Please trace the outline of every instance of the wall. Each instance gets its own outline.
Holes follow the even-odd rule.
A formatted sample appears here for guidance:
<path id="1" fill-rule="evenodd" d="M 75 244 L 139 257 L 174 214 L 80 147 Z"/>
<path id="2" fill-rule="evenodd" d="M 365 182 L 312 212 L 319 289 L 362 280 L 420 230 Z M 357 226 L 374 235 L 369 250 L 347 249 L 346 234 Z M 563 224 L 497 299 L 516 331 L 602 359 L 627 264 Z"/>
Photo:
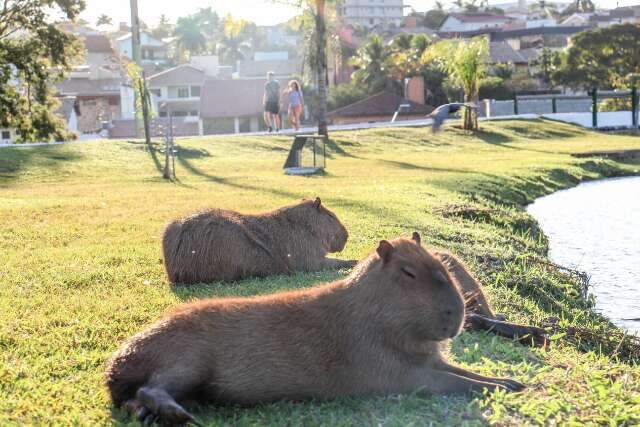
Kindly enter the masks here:
<path id="1" fill-rule="evenodd" d="M 539 114 L 552 113 L 552 100 L 518 100 L 518 114 Z M 592 103 L 591 100 L 574 100 L 576 99 L 564 100 L 558 99 L 556 102 L 558 113 L 573 112 L 590 112 Z M 484 100 L 489 102 L 490 117 L 510 115 L 514 115 L 514 102 L 511 100 L 501 101 L 491 100 Z"/>
<path id="2" fill-rule="evenodd" d="M 331 124 L 337 125 L 350 124 L 361 123 L 384 122 L 390 122 L 393 116 L 361 116 L 359 117 L 334 117 L 330 119 Z M 413 115 L 402 114 L 397 117 L 396 122 L 407 120 L 411 120 L 424 119 L 426 115 L 422 114 L 413 114 Z"/>
<path id="3" fill-rule="evenodd" d="M 11 143 L 15 142 L 17 135 L 15 129 L 9 128 L 0 128 L 0 144 Z M 2 134 L 8 132 L 9 132 L 9 139 L 7 140 L 2 137 Z"/>
<path id="4" fill-rule="evenodd" d="M 118 97 L 96 97 L 92 98 L 78 98 L 79 108 L 78 125 L 78 131 L 82 133 L 93 133 L 101 130 L 103 121 L 109 121 L 120 118 L 120 103 Z"/>

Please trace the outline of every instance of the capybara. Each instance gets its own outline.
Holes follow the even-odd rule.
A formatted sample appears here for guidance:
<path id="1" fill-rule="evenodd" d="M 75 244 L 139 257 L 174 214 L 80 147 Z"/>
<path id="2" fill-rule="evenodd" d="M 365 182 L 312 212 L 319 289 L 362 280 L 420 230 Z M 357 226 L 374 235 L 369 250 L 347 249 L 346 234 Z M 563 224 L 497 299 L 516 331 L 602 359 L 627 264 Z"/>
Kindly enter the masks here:
<path id="1" fill-rule="evenodd" d="M 231 281 L 253 276 L 258 277 L 300 271 L 315 271 L 324 269 L 353 267 L 357 261 L 344 261 L 325 257 L 327 253 L 338 252 L 344 248 L 348 238 L 348 232 L 336 215 L 322 205 L 320 198 L 316 198 L 270 212 L 256 215 L 247 215 L 228 210 L 212 209 L 172 222 L 166 227 L 163 238 L 164 261 L 169 280 L 173 283 L 189 284 L 219 280 Z"/>
<path id="2" fill-rule="evenodd" d="M 344 396 L 384 395 L 418 391 L 438 393 L 460 393 L 488 389 L 521 390 L 524 386 L 517 381 L 481 376 L 452 365 L 445 361 L 440 351 L 441 343 L 457 335 L 462 327 L 465 313 L 462 295 L 442 264 L 414 240 L 399 238 L 391 241 L 382 240 L 376 251 L 360 262 L 347 278 L 312 288 L 257 297 L 209 299 L 184 305 L 127 342 L 111 360 L 106 373 L 106 383 L 114 404 L 124 406 L 146 422 L 156 420 L 168 423 L 181 423 L 193 419 L 180 404 L 194 399 L 213 403 L 251 405 L 260 402 L 279 400 L 328 399 Z"/>
<path id="3" fill-rule="evenodd" d="M 472 275 L 458 258 L 446 251 L 434 250 L 433 255 L 445 266 L 451 277 L 463 294 L 466 305 L 466 315 L 465 330 L 485 330 L 504 337 L 517 339 L 524 344 L 542 347 L 546 347 L 549 341 L 545 330 L 538 327 L 506 322 L 504 316 L 495 314 L 491 308 L 482 290 L 479 282 Z"/>

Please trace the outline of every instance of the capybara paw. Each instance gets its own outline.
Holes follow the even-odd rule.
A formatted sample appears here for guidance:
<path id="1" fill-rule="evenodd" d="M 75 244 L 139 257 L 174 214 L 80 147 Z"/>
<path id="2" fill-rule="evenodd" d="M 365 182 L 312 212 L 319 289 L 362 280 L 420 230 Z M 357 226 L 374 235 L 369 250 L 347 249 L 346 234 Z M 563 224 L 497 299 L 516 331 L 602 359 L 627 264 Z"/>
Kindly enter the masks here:
<path id="1" fill-rule="evenodd" d="M 181 407 L 180 405 L 172 403 L 165 403 L 160 406 L 157 413 L 154 413 L 146 407 L 142 406 L 139 407 L 136 413 L 136 417 L 141 424 L 145 426 L 150 426 L 157 422 L 157 423 L 162 425 L 177 426 L 185 425 L 188 423 L 192 423 L 198 425 L 195 421 L 194 417 Z"/>
<path id="2" fill-rule="evenodd" d="M 504 385 L 507 390 L 517 392 L 522 390 L 526 388 L 527 387 L 523 384 L 517 381 L 509 379 L 500 379 L 499 382 L 500 384 Z"/>

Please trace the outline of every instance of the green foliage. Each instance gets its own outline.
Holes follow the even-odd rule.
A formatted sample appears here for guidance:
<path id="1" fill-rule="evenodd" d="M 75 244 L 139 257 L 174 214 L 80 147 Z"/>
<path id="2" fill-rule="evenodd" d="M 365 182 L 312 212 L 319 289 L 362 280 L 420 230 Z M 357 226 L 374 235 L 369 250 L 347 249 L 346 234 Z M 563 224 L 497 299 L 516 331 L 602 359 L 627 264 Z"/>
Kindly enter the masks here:
<path id="1" fill-rule="evenodd" d="M 629 86 L 631 77 L 640 73 L 640 25 L 634 24 L 624 24 L 582 32 L 576 35 L 572 41 L 572 45 L 562 57 L 557 70 L 553 72 L 551 77 L 554 82 L 574 88 L 589 89 L 595 87 L 603 89 L 614 88 L 625 88 Z"/>
<path id="2" fill-rule="evenodd" d="M 366 98 L 371 94 L 361 85 L 352 82 L 347 84 L 342 84 L 330 87 L 328 94 L 328 110 L 331 111 L 345 106 Z"/>
<path id="3" fill-rule="evenodd" d="M 489 99 L 504 100 L 513 98 L 513 90 L 506 84 L 504 79 L 496 76 L 487 76 L 480 81 L 479 92 L 479 99 Z"/>
<path id="4" fill-rule="evenodd" d="M 487 65 L 489 58 L 489 43 L 485 37 L 476 37 L 469 40 L 443 40 L 435 44 L 425 51 L 422 57 L 422 62 L 426 64 L 433 63 L 448 75 L 453 85 L 462 87 L 464 94 L 464 102 L 478 102 L 480 82 L 487 73 Z M 472 130 L 477 129 L 477 113 L 469 109 L 464 109 L 463 118 L 463 129 Z"/>
<path id="5" fill-rule="evenodd" d="M 50 13 L 55 11 L 70 19 L 74 19 L 84 6 L 84 2 L 79 0 L 20 0 L 6 2 L 0 12 L 0 126 L 16 128 L 21 141 L 65 139 L 73 136 L 65 131 L 64 121 L 52 113 L 58 105 L 57 101 L 53 98 L 52 87 L 71 66 L 74 60 L 79 56 L 80 46 L 75 37 L 56 28 L 55 22 L 51 22 Z M 21 37 L 16 37 L 19 31 Z"/>
<path id="6" fill-rule="evenodd" d="M 541 51 L 538 57 L 530 61 L 530 66 L 538 69 L 534 76 L 540 79 L 549 86 L 553 80 L 554 73 L 557 73 L 562 63 L 562 56 L 560 52 L 551 50 L 551 49 L 545 47 Z"/>
<path id="7" fill-rule="evenodd" d="M 628 111 L 631 111 L 632 107 L 631 96 L 623 98 L 610 98 L 598 103 L 598 111 L 601 112 Z"/>
<path id="8" fill-rule="evenodd" d="M 96 21 L 96 25 L 97 27 L 109 25 L 112 25 L 113 21 L 112 22 L 112 18 L 105 14 L 101 14 L 97 19 Z"/>
<path id="9" fill-rule="evenodd" d="M 236 70 L 238 61 L 246 58 L 251 49 L 251 46 L 247 32 L 245 31 L 248 25 L 247 21 L 240 19 L 235 19 L 228 14 L 223 21 L 223 29 L 219 40 L 217 44 L 217 51 L 221 58 L 222 63 L 232 66 L 234 71 Z"/>
<path id="10" fill-rule="evenodd" d="M 452 126 L 433 137 L 427 128 L 383 128 L 334 133 L 327 147 L 328 167 L 325 177 L 303 178 L 283 175 L 281 166 L 292 143 L 289 136 L 249 136 L 182 139 L 176 164 L 179 183 L 165 183 L 155 165 L 160 148 L 127 141 L 101 141 L 46 147 L 1 149 L 0 158 L 0 425 L 7 425 L 134 425 L 134 420 L 111 406 L 102 380 L 107 360 L 122 342 L 181 303 L 211 297 L 256 295 L 311 286 L 344 277 L 348 271 L 329 271 L 244 280 L 237 283 L 209 283 L 182 288 L 172 287 L 167 281 L 160 255 L 161 231 L 170 220 L 204 208 L 219 207 L 250 213 L 269 210 L 318 194 L 349 228 L 350 238 L 340 258 L 359 259 L 372 251 L 379 240 L 420 231 L 426 246 L 446 248 L 461 256 L 480 279 L 491 304 L 514 322 L 540 325 L 547 316 L 557 316 L 567 325 L 611 332 L 618 330 L 579 299 L 579 282 L 549 267 L 531 262 L 533 256 L 545 259 L 546 241 L 532 230 L 532 220 L 520 206 L 535 198 L 583 180 L 602 177 L 607 166 L 614 174 L 637 173 L 638 164 L 594 160 L 583 163 L 571 153 L 637 148 L 637 137 L 598 133 L 556 122 L 509 120 L 483 123 L 483 131 L 470 135 Z M 601 425 L 634 426 L 640 424 L 640 366 L 620 361 L 594 344 L 554 341 L 549 350 L 527 348 L 513 341 L 485 333 L 465 332 L 452 340 L 449 360 L 482 375 L 510 376 L 529 385 L 522 393 L 493 393 L 459 396 L 416 394 L 341 399 L 327 402 L 278 402 L 249 407 L 203 405 L 193 410 L 205 426 L 456 426 Z M 451 204 L 471 203 L 495 211 L 485 219 L 442 216 L 437 210 Z"/>
<path id="11" fill-rule="evenodd" d="M 353 75 L 353 79 L 356 84 L 366 87 L 369 93 L 374 93 L 379 91 L 387 86 L 387 76 L 385 68 L 386 52 L 385 46 L 382 37 L 376 34 L 372 34 L 358 50 L 355 57 L 352 59 L 351 63 L 356 69 Z"/>
<path id="12" fill-rule="evenodd" d="M 433 9 L 426 12 L 424 17 L 423 24 L 427 27 L 433 29 L 439 29 L 447 15 L 445 11 L 441 9 Z"/>

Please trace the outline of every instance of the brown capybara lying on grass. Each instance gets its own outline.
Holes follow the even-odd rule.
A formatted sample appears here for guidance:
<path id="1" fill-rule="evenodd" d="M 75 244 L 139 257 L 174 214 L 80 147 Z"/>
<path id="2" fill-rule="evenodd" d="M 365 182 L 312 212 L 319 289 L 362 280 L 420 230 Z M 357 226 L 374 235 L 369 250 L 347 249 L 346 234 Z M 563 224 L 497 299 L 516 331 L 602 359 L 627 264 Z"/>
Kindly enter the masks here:
<path id="1" fill-rule="evenodd" d="M 506 322 L 504 316 L 495 314 L 488 303 L 479 283 L 471 274 L 460 260 L 449 252 L 439 250 L 435 250 L 431 253 L 443 264 L 463 294 L 466 304 L 466 315 L 465 330 L 485 330 L 505 337 L 517 339 L 524 344 L 542 347 L 548 346 L 548 337 L 546 331 L 542 328 Z"/>
<path id="2" fill-rule="evenodd" d="M 441 342 L 456 336 L 462 328 L 465 313 L 462 295 L 441 262 L 419 245 L 417 232 L 414 240 L 400 238 L 390 241 L 381 241 L 376 251 L 361 262 L 346 279 L 311 288 L 258 297 L 209 299 L 185 305 L 128 341 L 110 362 L 106 374 L 106 383 L 114 404 L 124 406 L 146 422 L 156 420 L 168 423 L 182 423 L 194 419 L 179 403 L 193 399 L 217 403 L 250 405 L 275 400 L 329 399 L 344 396 L 384 395 L 424 390 L 435 393 L 459 393 L 489 389 L 520 390 L 525 386 L 513 380 L 481 376 L 447 363 L 440 352 Z"/>
<path id="3" fill-rule="evenodd" d="M 352 267 L 356 262 L 326 258 L 327 253 L 342 251 L 348 239 L 348 232 L 336 216 L 322 205 L 317 197 L 314 202 L 308 200 L 267 213 L 255 215 L 246 215 L 226 210 L 214 209 L 202 212 L 171 223 L 166 227 L 163 238 L 164 260 L 169 279 L 173 283 L 188 284 L 220 280 L 231 281 L 254 276 L 258 277 L 300 271 L 315 271 L 324 269 Z"/>

